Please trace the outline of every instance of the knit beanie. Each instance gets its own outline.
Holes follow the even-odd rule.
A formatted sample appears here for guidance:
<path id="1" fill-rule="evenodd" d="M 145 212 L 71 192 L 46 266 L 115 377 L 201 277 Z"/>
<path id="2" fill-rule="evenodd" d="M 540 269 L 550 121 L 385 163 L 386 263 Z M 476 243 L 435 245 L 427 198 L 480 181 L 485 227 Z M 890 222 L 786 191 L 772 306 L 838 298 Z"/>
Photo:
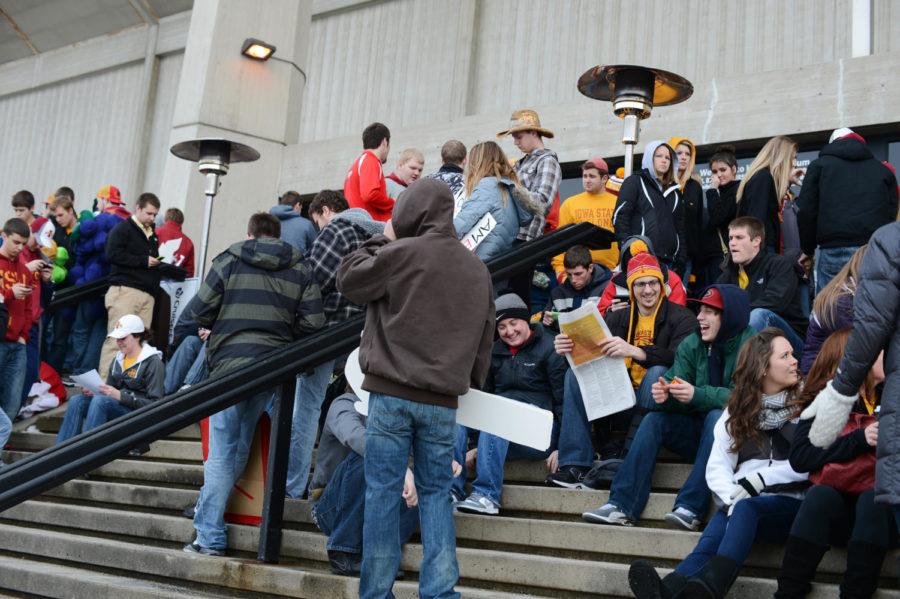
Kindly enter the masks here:
<path id="1" fill-rule="evenodd" d="M 626 280 L 629 289 L 631 289 L 635 280 L 642 277 L 652 276 L 658 279 L 661 285 L 664 285 L 664 278 L 659 264 L 656 258 L 648 253 L 640 253 L 635 255 L 629 260 L 627 268 L 627 276 Z"/>
<path id="2" fill-rule="evenodd" d="M 529 321 L 530 315 L 528 308 L 522 299 L 517 295 L 513 293 L 507 293 L 497 298 L 495 302 L 496 318 L 496 324 L 502 320 L 508 318 L 516 318 Z"/>

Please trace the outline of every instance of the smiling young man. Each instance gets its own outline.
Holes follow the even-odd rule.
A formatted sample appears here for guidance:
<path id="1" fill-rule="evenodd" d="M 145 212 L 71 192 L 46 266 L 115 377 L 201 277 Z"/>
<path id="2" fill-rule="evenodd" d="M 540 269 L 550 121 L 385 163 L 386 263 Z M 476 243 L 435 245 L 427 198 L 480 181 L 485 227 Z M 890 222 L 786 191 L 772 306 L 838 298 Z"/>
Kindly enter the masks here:
<path id="1" fill-rule="evenodd" d="M 673 364 L 677 347 L 697 326 L 693 314 L 686 308 L 669 302 L 664 291 L 664 278 L 659 263 L 651 254 L 643 253 L 635 255 L 628 263 L 627 279 L 631 300 L 629 310 L 620 310 L 609 313 L 606 320 L 612 336 L 600 342 L 606 356 L 617 358 L 624 358 L 637 395 L 635 418 L 639 419 L 652 408 L 651 385 Z M 559 444 L 559 471 L 547 477 L 547 484 L 570 488 L 582 486 L 596 487 L 601 480 L 610 480 L 599 469 L 586 480 L 592 465 L 594 452 L 591 442 L 590 427 L 580 389 L 574 373 L 570 371 L 565 377 L 563 418 Z M 559 334 L 555 340 L 556 351 L 563 355 L 572 351 L 574 344 L 566 334 Z M 637 430 L 637 422 L 632 428 Z"/>
<path id="2" fill-rule="evenodd" d="M 738 217 L 729 224 L 729 244 L 730 260 L 727 268 L 717 282 L 737 285 L 748 293 L 751 310 L 749 324 L 756 332 L 768 327 L 776 327 L 782 329 L 793 347 L 796 356 L 802 354 L 808 319 L 804 316 L 801 304 L 801 289 L 793 261 L 785 257 L 765 251 L 765 235 L 763 223 L 754 217 Z"/>
<path id="3" fill-rule="evenodd" d="M 740 346 L 756 332 L 748 326 L 750 309 L 746 293 L 732 285 L 714 285 L 706 290 L 700 300 L 691 300 L 700 305 L 697 320 L 700 329 L 686 338 L 678 346 L 672 367 L 651 385 L 653 409 L 642 421 L 627 456 L 613 479 L 608 502 L 599 508 L 584 513 L 582 517 L 587 522 L 630 526 L 640 517 L 649 498 L 651 481 L 659 448 L 664 447 L 694 462 L 690 475 L 676 497 L 673 511 L 665 515 L 666 521 L 689 530 L 698 530 L 709 503 L 709 491 L 705 478 L 706 464 L 712 447 L 714 426 L 731 394 L 732 376 Z"/>

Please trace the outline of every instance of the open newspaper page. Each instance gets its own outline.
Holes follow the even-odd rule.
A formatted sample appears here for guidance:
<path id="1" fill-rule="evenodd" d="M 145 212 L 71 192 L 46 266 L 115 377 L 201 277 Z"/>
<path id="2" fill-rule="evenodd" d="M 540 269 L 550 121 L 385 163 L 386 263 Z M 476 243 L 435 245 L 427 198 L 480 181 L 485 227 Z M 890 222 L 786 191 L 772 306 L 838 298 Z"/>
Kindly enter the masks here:
<path id="1" fill-rule="evenodd" d="M 635 395 L 624 359 L 604 357 L 596 345 L 603 339 L 612 335 L 595 304 L 586 304 L 573 311 L 560 313 L 558 319 L 560 330 L 574 341 L 574 350 L 566 356 L 579 385 L 589 422 L 593 420 L 631 408 L 635 403 Z"/>

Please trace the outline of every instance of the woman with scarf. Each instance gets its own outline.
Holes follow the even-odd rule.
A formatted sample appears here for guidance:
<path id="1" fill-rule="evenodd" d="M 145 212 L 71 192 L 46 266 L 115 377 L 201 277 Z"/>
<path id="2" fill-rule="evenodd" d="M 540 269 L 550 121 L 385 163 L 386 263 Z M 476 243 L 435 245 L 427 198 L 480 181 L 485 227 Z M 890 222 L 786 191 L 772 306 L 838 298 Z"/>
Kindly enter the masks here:
<path id="1" fill-rule="evenodd" d="M 657 140 L 647 144 L 642 159 L 642 169 L 626 178 L 621 186 L 614 210 L 612 222 L 619 247 L 630 237 L 637 235 L 646 236 L 652 243 L 656 256 L 663 265 L 674 270 L 681 276 L 687 262 L 687 247 L 685 239 L 684 205 L 676 178 L 677 160 L 674 150 L 667 143 Z"/>
<path id="2" fill-rule="evenodd" d="M 668 145 L 673 148 L 677 158 L 676 183 L 678 184 L 684 207 L 684 225 L 687 257 L 688 261 L 684 275 L 690 290 L 695 293 L 716 280 L 701 282 L 697 276 L 697 267 L 700 262 L 700 251 L 703 240 L 702 219 L 704 194 L 699 177 L 694 172 L 696 161 L 696 149 L 694 144 L 690 139 L 682 137 L 674 137 L 668 140 Z M 696 284 L 691 283 L 691 274 L 695 275 Z"/>
<path id="3" fill-rule="evenodd" d="M 645 560 L 634 561 L 629 572 L 629 585 L 638 599 L 661 596 L 720 599 L 726 596 L 756 538 L 783 543 L 800 506 L 804 488 L 808 485 L 807 475 L 795 472 L 787 459 L 797 423 L 791 419 L 797 414 L 795 398 L 799 388 L 797 361 L 793 356 L 791 345 L 779 329 L 767 328 L 748 340 L 741 349 L 733 377 L 734 387 L 726 409 L 715 426 L 713 446 L 707 463 L 706 480 L 719 509 L 708 523 L 694 550 L 662 581 L 651 564 Z"/>
<path id="4" fill-rule="evenodd" d="M 806 494 L 787 540 L 775 597 L 781 599 L 805 597 L 811 589 L 810 583 L 821 560 L 832 544 L 847 545 L 847 563 L 840 589 L 840 596 L 848 598 L 869 598 L 876 590 L 886 551 L 897 543 L 896 529 L 891 506 L 875 502 L 875 454 L 879 431 L 875 413 L 878 395 L 874 387 L 884 380 L 883 364 L 880 358 L 869 372 L 851 415 L 851 423 L 840 437 L 824 449 L 812 445 L 808 435 L 814 419 L 800 420 L 791 446 L 790 462 L 795 470 L 808 471 L 815 485 Z M 852 329 L 843 328 L 829 336 L 812 366 L 799 399 L 800 409 L 805 408 L 835 375 Z"/>

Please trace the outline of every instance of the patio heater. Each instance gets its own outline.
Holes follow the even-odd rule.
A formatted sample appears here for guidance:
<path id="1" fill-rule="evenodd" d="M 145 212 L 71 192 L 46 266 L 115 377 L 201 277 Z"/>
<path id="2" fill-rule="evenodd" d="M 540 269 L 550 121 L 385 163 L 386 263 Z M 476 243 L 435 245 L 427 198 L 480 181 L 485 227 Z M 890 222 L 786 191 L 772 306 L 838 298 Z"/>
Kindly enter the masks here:
<path id="1" fill-rule="evenodd" d="M 199 275 L 201 283 L 205 276 L 206 262 L 213 203 L 220 184 L 219 178 L 227 174 L 231 163 L 257 161 L 260 157 L 259 152 L 247 145 L 219 138 L 200 138 L 193 140 L 181 142 L 172 146 L 169 151 L 179 158 L 198 163 L 198 169 L 206 178 L 205 192 L 206 197 L 199 263 Z"/>
<path id="2" fill-rule="evenodd" d="M 649 117 L 654 106 L 665 106 L 677 104 L 688 99 L 693 94 L 693 86 L 688 80 L 676 74 L 659 69 L 633 65 L 598 65 L 585 72 L 578 80 L 578 90 L 587 97 L 612 103 L 614 114 L 625 121 L 622 141 L 625 146 L 625 177 L 631 174 L 635 146 L 639 138 L 640 121 Z"/>

